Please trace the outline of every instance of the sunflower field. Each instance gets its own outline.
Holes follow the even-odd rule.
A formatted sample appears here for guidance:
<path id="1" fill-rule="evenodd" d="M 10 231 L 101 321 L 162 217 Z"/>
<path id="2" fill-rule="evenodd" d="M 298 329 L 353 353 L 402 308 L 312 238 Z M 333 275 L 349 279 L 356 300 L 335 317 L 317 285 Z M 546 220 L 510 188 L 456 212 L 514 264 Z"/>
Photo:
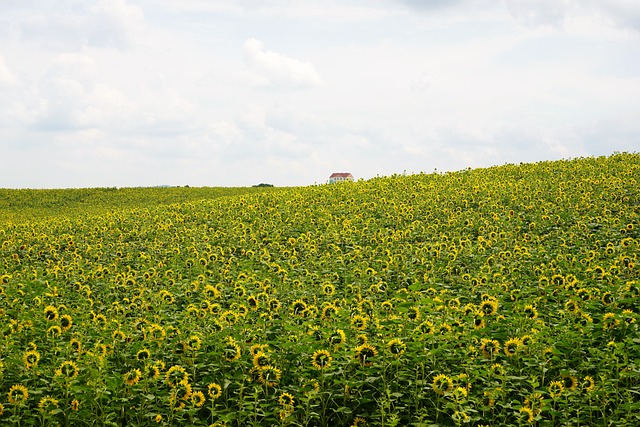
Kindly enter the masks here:
<path id="1" fill-rule="evenodd" d="M 217 191 L 198 189 L 137 189 L 131 192 L 92 190 L 102 202 L 93 204 L 86 190 L 48 190 L 44 199 L 31 189 L 15 193 L 0 220 L 0 425 L 28 426 L 588 426 L 640 426 L 640 265 L 640 154 L 618 153 L 611 156 L 502 166 L 453 172 L 384 177 L 351 183 L 294 188 Z M 171 198 L 163 198 L 162 190 L 173 191 Z M 35 215 L 14 214 L 24 208 Z"/>

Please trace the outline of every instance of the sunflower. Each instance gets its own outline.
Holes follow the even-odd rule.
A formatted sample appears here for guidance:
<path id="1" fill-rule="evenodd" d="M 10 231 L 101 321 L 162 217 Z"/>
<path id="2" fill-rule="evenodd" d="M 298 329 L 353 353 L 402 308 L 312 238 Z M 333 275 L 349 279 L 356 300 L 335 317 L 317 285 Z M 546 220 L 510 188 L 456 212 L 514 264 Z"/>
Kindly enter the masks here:
<path id="1" fill-rule="evenodd" d="M 23 358 L 26 370 L 27 369 L 31 369 L 37 366 L 40 359 L 40 353 L 35 350 L 30 350 L 25 353 L 25 354 Z"/>
<path id="2" fill-rule="evenodd" d="M 335 287 L 331 284 L 329 283 L 327 283 L 322 286 L 323 294 L 327 296 L 331 296 L 334 295 L 335 291 Z"/>
<path id="3" fill-rule="evenodd" d="M 237 361 L 241 356 L 241 349 L 237 342 L 232 337 L 228 337 L 227 342 L 223 350 L 223 354 L 226 361 L 231 362 Z"/>
<path id="4" fill-rule="evenodd" d="M 382 311 L 389 313 L 393 308 L 393 303 L 390 301 L 384 301 L 383 303 L 382 301 L 380 308 L 381 306 Z"/>
<path id="5" fill-rule="evenodd" d="M 612 330 L 616 328 L 619 324 L 620 322 L 619 320 L 615 318 L 615 313 L 609 312 L 603 316 L 602 325 L 603 330 Z"/>
<path id="6" fill-rule="evenodd" d="M 184 368 L 178 365 L 173 365 L 175 366 L 170 367 L 165 376 L 165 381 L 170 387 L 175 388 L 179 383 L 188 383 L 188 374 Z"/>
<path id="7" fill-rule="evenodd" d="M 572 391 L 576 389 L 578 385 L 578 379 L 575 377 L 571 375 L 563 375 L 562 378 L 562 382 L 564 389 L 568 390 L 572 390 Z"/>
<path id="8" fill-rule="evenodd" d="M 71 403 L 71 409 L 76 412 L 79 410 L 79 406 L 80 404 L 78 400 L 76 399 L 74 399 Z"/>
<path id="9" fill-rule="evenodd" d="M 72 338 L 70 341 L 70 346 L 73 352 L 77 353 L 81 353 L 82 351 L 82 346 L 81 342 L 77 339 L 76 338 Z"/>
<path id="10" fill-rule="evenodd" d="M 535 415 L 539 414 L 542 410 L 544 404 L 544 400 L 541 393 L 535 392 L 527 397 L 524 402 L 524 406 L 530 409 L 533 413 Z"/>
<path id="11" fill-rule="evenodd" d="M 363 334 L 359 334 L 355 337 L 356 343 L 357 347 L 358 346 L 368 343 L 368 339 L 367 335 Z"/>
<path id="12" fill-rule="evenodd" d="M 143 348 L 136 353 L 136 359 L 139 361 L 143 361 L 149 358 L 150 358 L 151 355 L 149 350 L 145 348 Z"/>
<path id="13" fill-rule="evenodd" d="M 515 356 L 517 353 L 519 349 L 522 344 L 521 340 L 518 338 L 511 338 L 504 343 L 504 352 L 506 356 L 511 357 Z"/>
<path id="14" fill-rule="evenodd" d="M 222 389 L 220 385 L 214 382 L 208 384 L 208 394 L 211 399 L 214 400 L 218 399 L 222 394 Z"/>
<path id="15" fill-rule="evenodd" d="M 406 350 L 406 345 L 400 338 L 396 338 L 391 340 L 387 343 L 387 347 L 390 353 L 397 357 L 403 354 Z"/>
<path id="16" fill-rule="evenodd" d="M 564 391 L 564 387 L 562 382 L 560 381 L 552 381 L 548 387 L 549 393 L 552 399 L 554 399 L 554 400 L 562 395 Z"/>
<path id="17" fill-rule="evenodd" d="M 527 318 L 532 319 L 532 320 L 537 318 L 538 314 L 537 310 L 533 305 L 529 304 L 524 307 L 524 313 Z"/>
<path id="18" fill-rule="evenodd" d="M 594 391 L 595 389 L 595 382 L 592 376 L 585 376 L 581 384 L 583 389 L 586 393 L 590 393 Z"/>
<path id="19" fill-rule="evenodd" d="M 301 316 L 304 316 L 304 313 L 307 309 L 307 305 L 303 300 L 299 299 L 293 302 L 292 307 L 293 314 Z"/>
<path id="20" fill-rule="evenodd" d="M 459 386 L 454 388 L 451 394 L 452 399 L 458 404 L 462 404 L 466 399 L 468 395 L 468 390 L 464 387 L 459 387 Z"/>
<path id="21" fill-rule="evenodd" d="M 461 425 L 470 422 L 470 417 L 466 412 L 462 411 L 455 411 L 452 415 L 452 419 L 456 425 Z"/>
<path id="22" fill-rule="evenodd" d="M 420 319 L 421 318 L 421 314 L 420 310 L 417 306 L 413 306 L 408 308 L 407 317 L 412 321 L 416 321 Z"/>
<path id="23" fill-rule="evenodd" d="M 60 325 L 62 329 L 63 333 L 67 331 L 71 328 L 73 324 L 72 318 L 69 314 L 65 314 L 61 316 L 60 317 Z"/>
<path id="24" fill-rule="evenodd" d="M 190 400 L 193 406 L 197 408 L 201 408 L 204 404 L 206 400 L 206 399 L 203 392 L 201 391 L 197 391 L 193 392 L 190 398 Z"/>
<path id="25" fill-rule="evenodd" d="M 363 344 L 363 345 L 356 347 L 355 351 L 357 360 L 364 366 L 371 366 L 373 363 L 372 359 L 379 354 L 378 353 L 377 349 L 371 345 L 367 344 Z"/>
<path id="26" fill-rule="evenodd" d="M 489 316 L 494 315 L 497 311 L 498 307 L 498 303 L 497 299 L 493 298 L 487 298 L 487 299 L 483 301 L 480 305 L 479 309 L 485 316 Z"/>
<path id="27" fill-rule="evenodd" d="M 268 301 L 269 310 L 273 312 L 275 312 L 279 310 L 281 305 L 279 300 L 274 298 Z"/>
<path id="28" fill-rule="evenodd" d="M 46 396 L 41 398 L 38 404 L 39 411 L 42 413 L 53 415 L 58 407 L 58 400 L 50 396 Z"/>
<path id="29" fill-rule="evenodd" d="M 481 341 L 480 349 L 484 356 L 488 358 L 492 358 L 500 352 L 500 344 L 497 340 L 493 340 L 485 338 L 484 337 Z"/>
<path id="30" fill-rule="evenodd" d="M 269 387 L 275 387 L 278 383 L 281 377 L 281 370 L 273 366 L 269 365 L 259 370 L 258 378 L 259 382 Z"/>
<path id="31" fill-rule="evenodd" d="M 134 385 L 138 383 L 142 376 L 141 371 L 138 369 L 133 369 L 124 374 L 124 380 L 126 384 L 130 386 Z"/>
<path id="32" fill-rule="evenodd" d="M 440 374 L 435 376 L 432 383 L 432 388 L 435 393 L 441 395 L 445 394 L 453 389 L 453 380 L 448 376 L 444 374 Z"/>
<path id="33" fill-rule="evenodd" d="M 434 324 L 430 321 L 429 320 L 425 320 L 416 327 L 416 331 L 418 331 L 423 334 L 427 335 L 431 335 L 435 333 L 435 328 Z"/>
<path id="34" fill-rule="evenodd" d="M 330 352 L 326 350 L 316 350 L 312 356 L 312 364 L 316 369 L 321 370 L 327 368 L 331 365 L 332 358 Z"/>
<path id="35" fill-rule="evenodd" d="M 154 380 L 159 378 L 160 376 L 160 371 L 159 367 L 155 364 L 146 364 L 144 368 L 145 373 L 144 377 L 150 380 L 152 379 Z"/>
<path id="36" fill-rule="evenodd" d="M 278 400 L 280 404 L 281 405 L 285 407 L 292 407 L 294 404 L 294 396 L 289 393 L 283 392 L 280 396 Z"/>
<path id="37" fill-rule="evenodd" d="M 260 352 L 262 352 L 266 353 L 268 349 L 268 344 L 255 344 L 251 346 L 249 351 L 250 351 L 251 356 L 253 357 Z"/>
<path id="38" fill-rule="evenodd" d="M 525 347 L 531 346 L 532 345 L 534 341 L 532 337 L 529 335 L 525 335 L 520 338 L 520 344 Z"/>
<path id="39" fill-rule="evenodd" d="M 578 304 L 576 301 L 572 300 L 568 300 L 565 304 L 565 309 L 570 313 L 574 314 L 578 313 L 580 309 Z"/>
<path id="40" fill-rule="evenodd" d="M 60 336 L 62 334 L 62 330 L 59 326 L 55 325 L 53 325 L 47 329 L 47 335 L 54 337 Z"/>
<path id="41" fill-rule="evenodd" d="M 481 310 L 477 310 L 474 312 L 473 323 L 474 329 L 478 330 L 483 328 L 486 326 L 484 318 L 484 314 Z"/>
<path id="42" fill-rule="evenodd" d="M 369 318 L 367 317 L 359 314 L 354 316 L 351 319 L 351 325 L 355 330 L 359 331 L 363 331 L 366 329 Z"/>
<path id="43" fill-rule="evenodd" d="M 73 379 L 77 377 L 79 372 L 78 368 L 75 362 L 71 361 L 64 361 L 60 366 L 55 372 L 55 376 L 61 376 L 69 380 Z"/>
<path id="44" fill-rule="evenodd" d="M 261 351 L 258 351 L 253 357 L 253 365 L 258 368 L 260 369 L 266 366 L 270 365 L 270 360 L 269 355 Z"/>
<path id="45" fill-rule="evenodd" d="M 366 424 L 366 420 L 360 417 L 356 417 L 350 427 L 364 427 Z"/>
<path id="46" fill-rule="evenodd" d="M 630 309 L 624 309 L 622 312 L 622 316 L 624 320 L 624 321 L 627 325 L 631 325 L 636 322 L 635 313 Z"/>
<path id="47" fill-rule="evenodd" d="M 250 309 L 254 311 L 258 310 L 259 306 L 259 302 L 257 298 L 254 296 L 252 295 L 247 298 L 247 303 Z"/>
<path id="48" fill-rule="evenodd" d="M 524 406 L 519 409 L 519 415 L 518 419 L 521 424 L 532 424 L 535 420 L 535 416 L 533 410 L 528 407 Z"/>
<path id="49" fill-rule="evenodd" d="M 490 370 L 493 375 L 500 377 L 504 376 L 506 373 L 505 369 L 503 365 L 498 363 L 496 363 L 491 365 Z"/>
<path id="50" fill-rule="evenodd" d="M 166 337 L 166 333 L 165 329 L 161 326 L 157 324 L 151 324 L 148 330 L 147 331 L 147 337 L 151 340 L 161 341 L 162 340 Z"/>
<path id="51" fill-rule="evenodd" d="M 192 335 L 189 339 L 186 344 L 187 349 L 192 351 L 196 351 L 200 349 L 201 347 L 201 338 L 196 335 Z"/>
<path id="52" fill-rule="evenodd" d="M 339 309 L 338 308 L 335 304 L 326 304 L 322 309 L 322 311 L 321 318 L 325 320 L 330 320 L 332 316 L 333 316 L 338 313 Z"/>
<path id="53" fill-rule="evenodd" d="M 45 307 L 44 312 L 45 318 L 50 321 L 55 321 L 58 317 L 58 311 L 56 307 L 50 305 Z"/>
<path id="54" fill-rule="evenodd" d="M 343 330 L 341 329 L 337 329 L 328 339 L 328 343 L 334 347 L 337 347 L 346 343 L 346 336 Z"/>
<path id="55" fill-rule="evenodd" d="M 29 395 L 27 388 L 21 384 L 17 384 L 12 386 L 9 390 L 8 395 L 8 399 L 11 404 L 19 404 L 23 403 L 28 399 Z"/>

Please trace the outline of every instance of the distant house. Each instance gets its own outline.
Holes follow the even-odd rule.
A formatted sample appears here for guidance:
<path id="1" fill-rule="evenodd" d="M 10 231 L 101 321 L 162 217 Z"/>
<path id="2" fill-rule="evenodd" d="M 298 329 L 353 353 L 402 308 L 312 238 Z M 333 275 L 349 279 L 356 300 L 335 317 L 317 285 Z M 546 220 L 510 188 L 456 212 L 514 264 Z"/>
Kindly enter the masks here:
<path id="1" fill-rule="evenodd" d="M 350 173 L 333 173 L 329 178 L 329 184 L 348 181 L 354 181 L 354 176 Z"/>

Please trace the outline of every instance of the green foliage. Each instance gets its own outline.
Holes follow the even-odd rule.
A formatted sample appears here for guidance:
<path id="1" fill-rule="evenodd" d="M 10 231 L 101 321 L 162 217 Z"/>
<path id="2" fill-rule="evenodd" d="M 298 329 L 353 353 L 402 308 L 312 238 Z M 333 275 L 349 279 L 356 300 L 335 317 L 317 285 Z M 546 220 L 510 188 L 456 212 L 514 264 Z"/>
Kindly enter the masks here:
<path id="1" fill-rule="evenodd" d="M 154 202 L 160 189 L 134 189 L 118 209 L 110 195 L 104 208 L 88 207 L 51 196 L 51 202 L 68 215 L 43 213 L 29 219 L 0 221 L 0 362 L 0 422 L 7 425 L 362 426 L 598 425 L 634 426 L 639 424 L 640 364 L 639 311 L 640 155 L 623 153 L 607 157 L 503 166 L 450 173 L 378 178 L 349 185 L 263 190 L 226 197 L 194 197 L 179 203 Z M 48 209 L 28 192 L 13 201 L 36 211 Z M 136 209 L 134 200 L 147 200 Z"/>
<path id="2" fill-rule="evenodd" d="M 187 187 L 120 188 L 53 189 L 0 189 L 0 221 L 11 221 L 20 222 L 57 216 L 97 215 L 110 211 L 135 208 L 142 208 L 215 198 L 219 197 L 253 193 L 260 190 L 255 188 L 211 187 Z"/>

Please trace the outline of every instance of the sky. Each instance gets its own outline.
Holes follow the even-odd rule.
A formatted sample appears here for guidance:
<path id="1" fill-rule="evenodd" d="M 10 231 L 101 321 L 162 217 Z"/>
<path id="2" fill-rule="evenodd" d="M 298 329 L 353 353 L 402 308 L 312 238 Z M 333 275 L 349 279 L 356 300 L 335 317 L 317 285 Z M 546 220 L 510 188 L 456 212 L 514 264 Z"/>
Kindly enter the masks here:
<path id="1" fill-rule="evenodd" d="M 249 186 L 265 182 L 278 186 L 301 186 L 325 183 L 332 172 L 351 172 L 357 180 L 394 174 L 445 171 L 640 151 L 640 3 L 636 0 L 68 0 L 23 0 L 0 2 L 0 188 L 132 187 L 165 185 L 214 186 Z"/>

